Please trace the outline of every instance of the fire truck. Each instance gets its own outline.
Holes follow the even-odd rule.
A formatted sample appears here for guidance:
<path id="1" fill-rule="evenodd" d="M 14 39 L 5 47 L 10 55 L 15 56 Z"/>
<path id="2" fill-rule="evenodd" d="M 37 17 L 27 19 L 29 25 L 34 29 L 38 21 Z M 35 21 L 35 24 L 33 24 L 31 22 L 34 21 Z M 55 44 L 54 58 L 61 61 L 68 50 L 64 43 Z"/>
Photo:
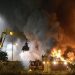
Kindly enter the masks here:
<path id="1" fill-rule="evenodd" d="M 41 70 L 41 72 L 44 68 L 44 66 L 42 62 L 43 61 L 37 60 L 33 61 L 30 61 L 29 69 L 34 70 Z"/>

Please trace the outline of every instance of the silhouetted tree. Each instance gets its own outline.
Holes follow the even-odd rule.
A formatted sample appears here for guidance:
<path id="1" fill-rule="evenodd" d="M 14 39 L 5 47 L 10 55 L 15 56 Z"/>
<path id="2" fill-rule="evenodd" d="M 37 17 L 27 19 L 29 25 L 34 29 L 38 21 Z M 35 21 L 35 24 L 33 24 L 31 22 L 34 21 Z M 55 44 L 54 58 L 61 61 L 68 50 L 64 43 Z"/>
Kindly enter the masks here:
<path id="1" fill-rule="evenodd" d="M 8 60 L 7 53 L 2 51 L 0 51 L 0 60 L 3 61 L 7 61 Z"/>

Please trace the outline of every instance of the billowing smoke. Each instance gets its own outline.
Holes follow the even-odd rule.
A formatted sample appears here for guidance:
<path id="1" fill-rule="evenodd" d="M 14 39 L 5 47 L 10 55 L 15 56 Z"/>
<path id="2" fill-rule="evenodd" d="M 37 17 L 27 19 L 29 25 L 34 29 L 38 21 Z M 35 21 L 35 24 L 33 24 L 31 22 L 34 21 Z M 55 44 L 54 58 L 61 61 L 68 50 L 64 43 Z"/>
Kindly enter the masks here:
<path id="1" fill-rule="evenodd" d="M 72 46 L 73 45 L 74 48 L 74 41 L 75 35 L 74 37 L 75 31 L 75 24 L 74 26 L 75 22 L 74 19 L 75 21 L 75 15 L 74 17 L 75 13 L 75 1 L 73 0 L 65 0 L 67 1 L 63 1 L 60 6 L 58 10 L 60 11 L 57 12 L 60 23 L 60 25 L 64 30 L 65 35 L 67 38 L 69 42 L 67 43 L 69 44 Z M 71 43 L 71 44 L 70 44 L 70 43 Z"/>
<path id="2" fill-rule="evenodd" d="M 74 44 L 72 40 L 73 40 L 74 36 L 73 37 L 74 32 L 74 18 L 71 17 L 71 12 L 73 17 L 75 11 L 74 8 L 74 2 L 72 2 L 72 0 L 54 0 L 23 0 L 7 0 L 9 1 L 1 2 L 0 7 L 0 12 L 4 17 L 0 16 L 5 20 L 0 21 L 0 32 L 4 31 L 8 27 L 14 31 L 18 32 L 23 32 L 28 39 L 28 43 L 30 50 L 25 52 L 22 52 L 22 48 L 25 42 L 25 40 L 20 39 L 16 37 L 14 41 L 14 46 L 13 44 L 14 52 L 14 60 L 18 60 L 23 61 L 23 64 L 26 65 L 28 64 L 30 60 L 34 60 L 39 59 L 41 60 L 41 56 L 47 52 L 45 51 L 52 49 L 54 47 L 58 46 L 58 42 L 60 45 L 60 47 L 67 47 L 65 46 L 70 45 L 74 47 Z M 12 44 L 11 37 L 7 36 L 8 37 L 5 41 L 3 50 L 8 52 L 8 59 L 11 60 L 12 56 Z M 72 37 L 70 40 L 70 35 L 72 35 Z M 19 45 L 15 45 L 16 42 Z M 22 36 L 21 33 L 20 36 Z M 3 26 L 2 24 L 3 21 Z M 70 26 L 72 26 L 73 24 L 73 27 Z M 70 6 L 70 10 L 69 8 Z M 71 8 L 72 6 L 72 10 Z M 71 31 L 72 29 L 72 33 Z"/>
<path id="3" fill-rule="evenodd" d="M 4 31 L 7 27 L 7 23 L 5 18 L 1 13 L 0 16 L 0 35 L 2 31 Z"/>
<path id="4" fill-rule="evenodd" d="M 41 60 L 42 59 L 42 55 L 44 55 L 47 51 L 48 50 L 49 50 L 55 46 L 56 46 L 58 41 L 57 42 L 58 36 L 58 29 L 55 29 L 59 27 L 59 23 L 56 18 L 56 14 L 55 13 L 51 14 L 51 19 L 50 17 L 51 20 L 50 25 L 51 23 L 51 28 L 48 28 L 48 19 L 43 13 L 43 12 L 38 11 L 34 11 L 29 17 L 25 26 L 24 27 L 24 32 L 27 37 L 29 40 L 29 44 L 30 50 L 27 52 L 23 52 L 25 53 L 21 52 L 20 57 L 21 55 L 21 61 L 22 59 L 24 64 L 29 64 L 30 59 L 31 60 L 36 60 L 37 59 Z"/>
<path id="5" fill-rule="evenodd" d="M 2 10 L 1 12 L 5 17 L 7 19 L 8 27 L 14 31 L 20 32 L 24 32 L 25 35 L 28 39 L 29 51 L 23 52 L 22 53 L 22 48 L 25 42 L 24 40 L 19 39 L 16 37 L 15 41 L 14 39 L 13 48 L 13 58 L 14 56 L 13 60 L 16 61 L 16 60 L 23 61 L 23 63 L 25 66 L 28 65 L 30 60 L 34 60 L 38 59 L 41 60 L 41 56 L 45 54 L 48 49 L 49 51 L 52 47 L 56 46 L 58 41 L 56 39 L 58 35 L 57 32 L 58 34 L 58 29 L 55 29 L 59 27 L 59 21 L 58 23 L 56 13 L 49 14 L 49 16 L 42 10 L 38 7 L 40 6 L 41 7 L 38 3 L 36 7 L 34 4 L 35 3 L 29 3 L 29 1 L 27 5 L 26 3 L 24 4 L 19 0 L 19 2 L 17 2 L 15 0 L 12 1 L 6 2 L 8 4 L 2 3 L 2 5 L 4 10 Z M 13 37 L 7 36 L 7 37 L 4 44 L 3 50 L 7 52 L 8 54 L 8 60 L 12 60 L 12 38 L 15 38 Z M 16 47 L 15 43 L 19 44 Z M 16 3 L 17 3 L 17 7 L 16 8 Z M 9 10 L 7 11 L 3 11 L 5 10 Z M 9 8 L 10 7 L 12 8 Z"/>
<path id="6" fill-rule="evenodd" d="M 48 18 L 46 17 L 44 13 L 38 10 L 35 11 L 29 16 L 27 22 L 25 23 L 27 24 L 22 27 L 23 28 L 22 30 L 27 38 L 28 38 L 28 44 L 30 49 L 28 50 L 30 51 L 27 51 L 23 52 L 22 50 L 23 44 L 24 46 L 25 41 L 20 41 L 22 40 L 17 38 L 17 36 L 15 42 L 14 40 L 13 49 L 14 49 L 13 56 L 14 57 L 13 60 L 16 61 L 16 60 L 23 61 L 23 63 L 26 67 L 27 66 L 29 65 L 29 61 L 31 60 L 35 60 L 37 59 L 41 60 L 42 59 L 41 56 L 45 54 L 47 50 L 49 50 L 53 47 L 57 45 L 57 41 L 56 40 L 58 36 L 58 29 L 55 29 L 59 27 L 59 24 L 56 18 L 56 14 L 55 13 L 51 14 L 51 19 L 50 17 L 51 21 L 50 19 L 51 22 L 49 24 L 51 24 L 51 28 L 48 27 Z M 5 47 L 4 49 L 6 50 L 6 51 L 8 54 L 8 59 L 11 60 L 12 60 L 12 41 L 10 40 L 7 44 L 7 41 L 5 45 L 4 45 Z M 12 39 L 13 38 L 8 36 L 8 38 Z M 17 44 L 19 45 L 14 45 Z M 5 48 L 7 47 L 7 49 L 6 49 Z M 7 38 L 6 42 L 7 40 L 8 40 Z M 18 28 L 18 25 L 17 26 Z"/>

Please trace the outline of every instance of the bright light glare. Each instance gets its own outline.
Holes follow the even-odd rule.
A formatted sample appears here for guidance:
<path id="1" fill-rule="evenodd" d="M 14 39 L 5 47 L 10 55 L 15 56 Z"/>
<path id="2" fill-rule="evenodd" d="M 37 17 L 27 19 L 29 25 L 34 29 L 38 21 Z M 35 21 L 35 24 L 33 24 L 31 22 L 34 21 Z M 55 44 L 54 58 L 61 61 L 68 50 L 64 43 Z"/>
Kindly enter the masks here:
<path id="1" fill-rule="evenodd" d="M 64 61 L 64 65 L 67 65 L 67 63 L 68 62 Z"/>
<path id="2" fill-rule="evenodd" d="M 58 50 L 57 54 L 57 58 L 60 58 L 61 56 L 61 50 Z"/>
<path id="3" fill-rule="evenodd" d="M 30 70 L 29 68 L 29 72 L 32 72 L 31 68 Z"/>
<path id="4" fill-rule="evenodd" d="M 16 46 L 13 45 L 13 47 L 11 43 L 7 45 L 6 51 L 8 55 L 8 60 L 10 60 L 11 62 L 12 58 L 12 46 L 13 48 L 13 55 L 14 59 L 12 60 L 17 60 L 18 59 L 16 53 L 17 49 L 16 51 Z"/>
<path id="5" fill-rule="evenodd" d="M 47 64 L 49 64 L 49 61 L 47 61 Z"/>
<path id="6" fill-rule="evenodd" d="M 58 63 L 55 61 L 53 61 L 53 64 L 56 65 Z"/>
<path id="7" fill-rule="evenodd" d="M 44 64 L 47 62 L 43 61 L 43 65 Z"/>
<path id="8" fill-rule="evenodd" d="M 0 49 L 2 47 L 0 44 Z"/>
<path id="9" fill-rule="evenodd" d="M 13 32 L 10 32 L 10 35 L 13 35 Z"/>

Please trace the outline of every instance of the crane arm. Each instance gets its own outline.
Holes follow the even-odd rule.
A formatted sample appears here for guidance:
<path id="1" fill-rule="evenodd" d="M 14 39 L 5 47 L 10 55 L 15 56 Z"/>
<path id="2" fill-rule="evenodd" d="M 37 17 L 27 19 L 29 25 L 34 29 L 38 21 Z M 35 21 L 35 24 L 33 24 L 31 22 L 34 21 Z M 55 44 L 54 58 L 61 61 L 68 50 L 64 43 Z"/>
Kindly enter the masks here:
<path id="1" fill-rule="evenodd" d="M 3 46 L 3 44 L 5 40 L 7 34 L 5 33 L 7 32 L 2 32 L 0 39 L 0 48 L 4 47 Z"/>
<path id="2" fill-rule="evenodd" d="M 9 35 L 21 38 L 21 39 L 26 40 L 26 42 L 22 49 L 23 51 L 27 50 L 28 51 L 29 50 L 28 43 L 27 44 L 28 39 L 26 38 L 26 34 L 25 36 L 23 32 L 9 32 L 5 31 L 7 32 L 2 32 L 0 40 L 0 48 L 4 47 L 3 46 L 4 40 L 5 42 L 6 35 Z"/>

